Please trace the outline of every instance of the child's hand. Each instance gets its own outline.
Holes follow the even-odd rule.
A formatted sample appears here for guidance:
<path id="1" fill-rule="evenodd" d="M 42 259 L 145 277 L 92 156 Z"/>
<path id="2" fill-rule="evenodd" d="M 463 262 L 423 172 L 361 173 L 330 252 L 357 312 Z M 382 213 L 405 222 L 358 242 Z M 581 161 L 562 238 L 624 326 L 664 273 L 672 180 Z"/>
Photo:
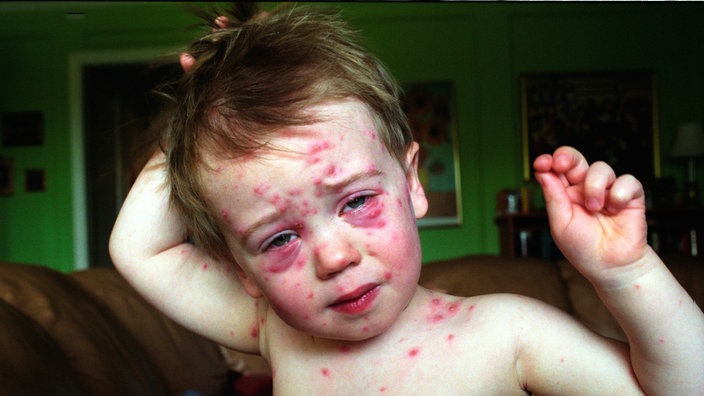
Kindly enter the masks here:
<path id="1" fill-rule="evenodd" d="M 608 269 L 635 263 L 645 255 L 647 246 L 644 192 L 641 183 L 631 175 L 624 175 L 617 178 L 612 168 L 604 162 L 596 162 L 590 166 L 582 154 L 570 147 L 560 147 L 553 155 L 545 154 L 538 157 L 534 162 L 536 177 L 543 190 L 553 238 L 567 259 L 592 281 L 598 281 Z"/>
<path id="2" fill-rule="evenodd" d="M 180 53 L 179 62 L 184 72 L 188 72 L 194 65 L 196 60 L 193 55 L 187 52 Z M 212 30 L 228 28 L 229 23 L 229 19 L 225 16 L 220 16 L 214 19 L 215 28 Z"/>

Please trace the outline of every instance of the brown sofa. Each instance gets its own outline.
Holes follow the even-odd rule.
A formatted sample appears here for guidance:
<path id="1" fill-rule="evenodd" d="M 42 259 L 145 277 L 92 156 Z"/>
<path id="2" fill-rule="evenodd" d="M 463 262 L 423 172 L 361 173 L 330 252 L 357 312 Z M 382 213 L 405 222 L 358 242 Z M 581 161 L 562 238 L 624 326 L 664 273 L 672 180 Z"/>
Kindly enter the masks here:
<path id="1" fill-rule="evenodd" d="M 179 326 L 159 313 L 134 291 L 114 269 L 98 268 L 66 274 L 35 265 L 2 263 L 0 267 L 0 388 L 5 395 L 160 395 L 226 395 L 230 394 L 259 395 L 272 393 L 268 368 L 261 358 L 229 351 Z M 423 268 L 421 279 L 423 285 L 459 295 L 471 295 L 501 292 L 519 293 L 543 300 L 572 314 L 600 333 L 622 339 L 622 333 L 586 281 L 568 265 L 541 260 L 476 255 L 427 264 Z M 665 260 L 700 305 L 704 307 L 704 260 L 680 257 Z"/>

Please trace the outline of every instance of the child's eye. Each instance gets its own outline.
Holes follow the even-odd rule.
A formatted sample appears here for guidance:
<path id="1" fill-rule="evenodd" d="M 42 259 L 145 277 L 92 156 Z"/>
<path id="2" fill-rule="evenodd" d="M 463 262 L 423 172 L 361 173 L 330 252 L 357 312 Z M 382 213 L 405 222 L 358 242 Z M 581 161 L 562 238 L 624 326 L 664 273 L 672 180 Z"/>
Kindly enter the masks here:
<path id="1" fill-rule="evenodd" d="M 285 232 L 274 236 L 269 242 L 265 244 L 265 250 L 269 250 L 271 248 L 279 248 L 285 246 L 290 243 L 299 237 L 296 234 Z"/>
<path id="2" fill-rule="evenodd" d="M 346 203 L 344 209 L 343 207 L 343 212 L 349 210 L 353 210 L 358 209 L 365 205 L 367 201 L 372 197 L 368 195 L 364 195 L 362 196 L 358 196 L 352 199 Z"/>

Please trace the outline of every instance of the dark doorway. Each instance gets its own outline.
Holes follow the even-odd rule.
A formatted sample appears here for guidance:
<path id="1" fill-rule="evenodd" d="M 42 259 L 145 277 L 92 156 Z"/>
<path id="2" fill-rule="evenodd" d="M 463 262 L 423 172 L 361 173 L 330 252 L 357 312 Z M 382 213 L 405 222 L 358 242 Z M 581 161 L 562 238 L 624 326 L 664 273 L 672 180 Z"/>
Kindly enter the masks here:
<path id="1" fill-rule="evenodd" d="M 177 64 L 155 68 L 144 64 L 132 63 L 128 64 L 94 65 L 84 66 L 82 72 L 83 85 L 85 168 L 89 266 L 112 266 L 108 251 L 109 236 L 122 203 L 143 164 L 147 158 L 156 141 L 155 132 L 149 132 L 150 122 L 160 107 L 161 101 L 151 91 L 158 85 L 177 76 L 180 70 Z"/>

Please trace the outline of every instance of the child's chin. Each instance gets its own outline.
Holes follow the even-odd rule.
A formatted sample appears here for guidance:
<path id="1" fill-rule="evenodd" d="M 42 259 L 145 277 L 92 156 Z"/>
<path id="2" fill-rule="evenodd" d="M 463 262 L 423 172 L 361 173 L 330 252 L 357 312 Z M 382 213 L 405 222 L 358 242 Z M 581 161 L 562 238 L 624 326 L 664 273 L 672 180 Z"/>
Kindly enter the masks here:
<path id="1" fill-rule="evenodd" d="M 369 325 L 363 327 L 363 328 L 354 330 L 347 328 L 340 331 L 306 331 L 315 337 L 328 339 L 337 341 L 360 342 L 372 339 L 384 333 L 391 325 L 391 321 L 388 323 L 380 323 L 375 326 Z"/>

